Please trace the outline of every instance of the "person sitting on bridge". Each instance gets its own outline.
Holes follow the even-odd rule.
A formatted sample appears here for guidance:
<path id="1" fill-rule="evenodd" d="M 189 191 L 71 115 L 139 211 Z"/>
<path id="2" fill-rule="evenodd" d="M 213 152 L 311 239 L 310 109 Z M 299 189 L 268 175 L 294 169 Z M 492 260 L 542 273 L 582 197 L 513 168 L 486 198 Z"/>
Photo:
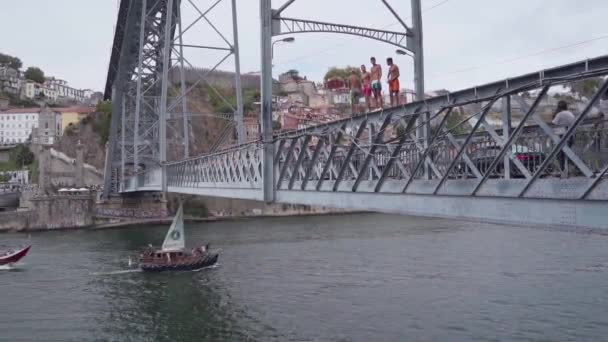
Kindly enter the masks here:
<path id="1" fill-rule="evenodd" d="M 568 110 L 568 103 L 562 100 L 558 102 L 557 108 L 554 114 L 553 118 L 552 123 L 558 127 L 556 133 L 562 138 L 565 134 L 568 129 L 574 124 L 575 118 L 574 114 Z M 563 151 L 559 152 L 558 158 L 562 173 L 563 176 L 565 176 L 567 171 L 566 169 L 568 162 L 567 157 Z M 574 134 L 567 140 L 567 146 L 570 147 L 574 145 Z"/>

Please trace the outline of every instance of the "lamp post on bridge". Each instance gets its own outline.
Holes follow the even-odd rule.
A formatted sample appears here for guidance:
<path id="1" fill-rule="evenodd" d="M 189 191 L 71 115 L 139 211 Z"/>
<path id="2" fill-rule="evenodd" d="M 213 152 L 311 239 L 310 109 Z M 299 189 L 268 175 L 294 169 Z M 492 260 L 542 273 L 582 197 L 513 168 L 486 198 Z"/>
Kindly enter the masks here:
<path id="1" fill-rule="evenodd" d="M 262 178 L 263 188 L 263 198 L 266 203 L 271 203 L 275 201 L 276 187 L 275 170 L 277 166 L 274 160 L 276 151 L 273 139 L 272 116 L 272 73 L 273 43 L 272 38 L 279 35 L 312 32 L 323 32 L 355 35 L 377 40 L 411 51 L 414 56 L 414 70 L 415 88 L 417 100 L 424 101 L 424 75 L 421 0 L 411 0 L 412 24 L 410 28 L 392 7 L 387 0 L 380 0 L 403 27 L 404 32 L 389 31 L 363 27 L 321 22 L 312 20 L 281 17 L 281 13 L 297 0 L 287 0 L 276 11 L 272 7 L 272 0 L 260 0 L 261 48 L 261 107 L 260 122 L 261 130 L 260 139 L 263 146 Z M 417 134 L 419 139 L 426 139 L 428 133 L 424 134 L 425 129 L 420 129 Z M 419 117 L 419 123 L 429 117 L 428 112 Z"/>
<path id="2" fill-rule="evenodd" d="M 280 43 L 292 43 L 296 40 L 295 39 L 294 37 L 287 37 L 282 39 L 281 39 L 273 42 L 271 48 L 271 59 L 274 59 L 274 48 L 275 44 Z"/>

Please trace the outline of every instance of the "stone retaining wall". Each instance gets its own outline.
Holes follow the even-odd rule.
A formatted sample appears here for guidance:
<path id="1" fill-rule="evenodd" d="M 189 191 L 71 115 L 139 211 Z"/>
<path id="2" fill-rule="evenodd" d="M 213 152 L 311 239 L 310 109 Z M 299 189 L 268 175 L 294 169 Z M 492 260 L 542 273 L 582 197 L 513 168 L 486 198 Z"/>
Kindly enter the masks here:
<path id="1" fill-rule="evenodd" d="M 93 207 L 94 203 L 93 196 L 75 195 L 55 195 L 51 196 L 35 197 L 29 199 L 30 206 L 28 210 L 0 213 L 0 230 L 40 230 L 63 229 L 88 227 L 94 225 L 93 216 Z"/>

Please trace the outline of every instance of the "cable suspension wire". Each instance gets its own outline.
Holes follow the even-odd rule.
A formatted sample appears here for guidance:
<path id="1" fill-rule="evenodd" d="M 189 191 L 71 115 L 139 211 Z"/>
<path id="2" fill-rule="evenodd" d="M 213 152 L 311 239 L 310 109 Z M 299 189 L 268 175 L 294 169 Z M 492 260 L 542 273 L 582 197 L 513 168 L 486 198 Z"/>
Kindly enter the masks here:
<path id="1" fill-rule="evenodd" d="M 532 57 L 534 57 L 557 51 L 583 45 L 602 40 L 608 39 L 608 34 L 600 36 L 585 40 L 556 47 L 546 49 L 542 50 L 532 53 L 513 57 L 505 60 L 499 61 L 492 63 L 477 66 L 473 66 L 461 69 L 450 72 L 440 72 L 430 73 L 430 75 L 437 75 L 441 74 L 443 76 L 451 75 L 485 68 L 500 65 L 511 63 L 520 60 Z"/>

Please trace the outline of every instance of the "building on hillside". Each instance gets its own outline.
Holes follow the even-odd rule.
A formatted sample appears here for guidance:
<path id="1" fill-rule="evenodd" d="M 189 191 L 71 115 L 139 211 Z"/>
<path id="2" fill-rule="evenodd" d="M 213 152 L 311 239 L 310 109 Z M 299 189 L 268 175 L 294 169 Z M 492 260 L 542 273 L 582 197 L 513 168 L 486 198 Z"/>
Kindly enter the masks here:
<path id="1" fill-rule="evenodd" d="M 35 88 L 35 96 L 38 97 L 43 97 L 51 101 L 51 102 L 55 102 L 57 100 L 58 96 L 58 92 L 54 89 L 43 84 L 41 85 L 36 83 Z"/>
<path id="2" fill-rule="evenodd" d="M 32 143 L 40 145 L 53 145 L 62 134 L 61 123 L 61 114 L 53 109 L 48 108 L 44 108 L 40 110 L 38 118 L 38 127 L 32 130 Z"/>
<path id="3" fill-rule="evenodd" d="M 2 95 L 0 95 L 0 111 L 8 110 L 10 102 L 9 98 L 5 97 Z"/>
<path id="4" fill-rule="evenodd" d="M 22 83 L 21 90 L 21 97 L 24 97 L 29 99 L 33 99 L 35 96 L 35 88 L 36 82 L 30 80 L 26 80 Z"/>
<path id="5" fill-rule="evenodd" d="M 259 121 L 257 117 L 244 117 L 243 122 L 245 130 L 245 142 L 249 142 L 257 140 L 260 138 L 260 128 Z"/>
<path id="6" fill-rule="evenodd" d="M 327 89 L 332 90 L 347 88 L 347 84 L 346 84 L 345 80 L 339 77 L 334 77 L 325 81 L 324 87 Z"/>
<path id="7" fill-rule="evenodd" d="M 89 100 L 88 104 L 92 106 L 97 106 L 97 104 L 103 100 L 103 93 L 101 92 L 94 92 L 91 96 Z"/>
<path id="8" fill-rule="evenodd" d="M 21 73 L 19 70 L 4 66 L 0 68 L 0 92 L 2 92 L 16 96 L 20 95 L 21 87 Z"/>
<path id="9" fill-rule="evenodd" d="M 39 124 L 39 116 L 41 109 L 39 108 L 22 108 L 18 109 L 11 109 L 4 111 L 0 111 L 0 144 L 6 145 L 26 142 L 32 133 L 32 129 L 36 128 Z"/>
<path id="10" fill-rule="evenodd" d="M 315 83 L 309 80 L 305 77 L 300 77 L 298 72 L 295 70 L 291 70 L 285 73 L 284 73 L 279 76 L 280 90 L 281 92 L 289 94 L 291 97 L 296 95 L 308 106 L 309 97 L 317 94 L 317 88 Z"/>
<path id="11" fill-rule="evenodd" d="M 97 110 L 93 107 L 81 106 L 71 106 L 73 107 L 53 108 L 53 110 L 60 113 L 61 117 L 61 131 L 64 132 L 67 127 L 71 125 L 76 125 L 84 118 L 89 116 Z"/>
<path id="12" fill-rule="evenodd" d="M 29 183 L 29 170 L 25 169 L 23 170 L 18 170 L 6 171 L 0 172 L 0 175 L 4 176 L 8 176 L 10 177 L 8 181 L 8 183 L 30 184 Z"/>
<path id="13" fill-rule="evenodd" d="M 85 103 L 86 98 L 85 95 L 85 90 L 72 88 L 68 85 L 67 81 L 55 78 L 56 77 L 51 77 L 46 79 L 45 84 L 48 88 L 52 89 L 57 92 L 57 99 L 65 101 L 65 100 L 72 101 L 79 103 Z"/>

